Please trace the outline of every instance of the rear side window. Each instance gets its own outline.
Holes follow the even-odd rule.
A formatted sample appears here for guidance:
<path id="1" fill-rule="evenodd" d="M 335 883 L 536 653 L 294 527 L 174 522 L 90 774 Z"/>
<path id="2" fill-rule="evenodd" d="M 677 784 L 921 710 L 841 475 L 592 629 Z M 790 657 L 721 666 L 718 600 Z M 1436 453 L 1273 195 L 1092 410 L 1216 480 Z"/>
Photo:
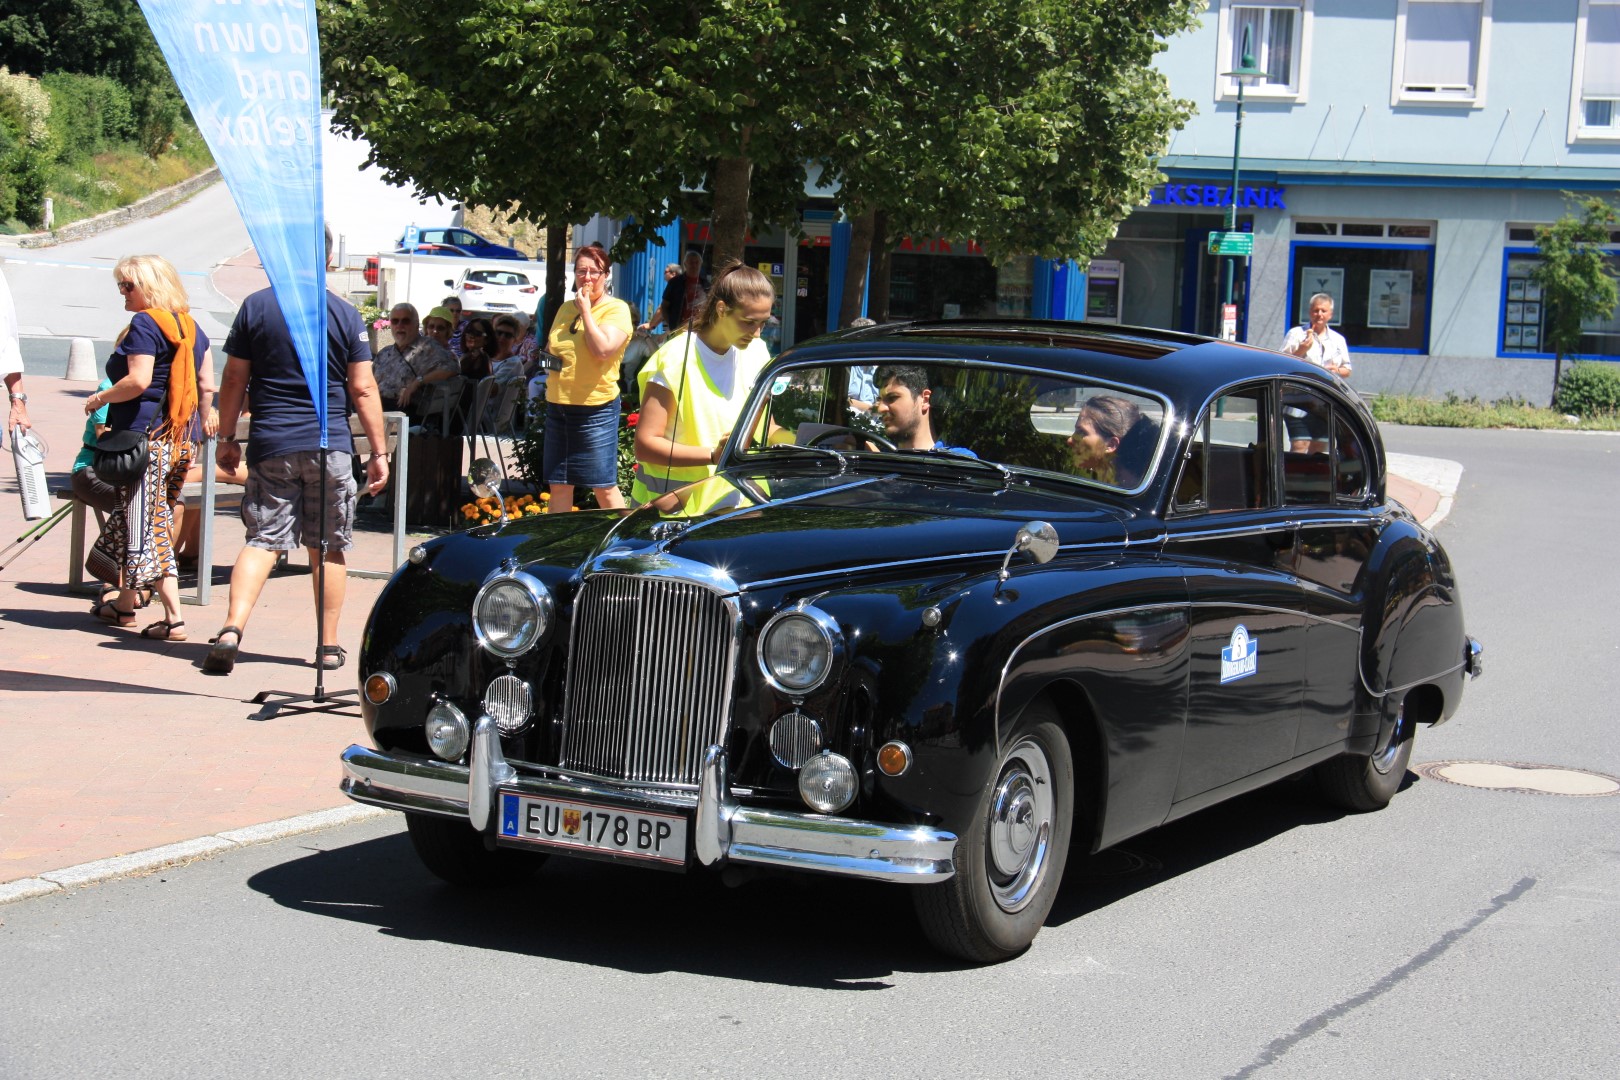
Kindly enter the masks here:
<path id="1" fill-rule="evenodd" d="M 1270 419 L 1267 390 L 1260 386 L 1222 396 L 1203 414 L 1183 462 L 1175 496 L 1175 508 L 1180 511 L 1225 512 L 1271 506 L 1270 481 Z"/>
<path id="2" fill-rule="evenodd" d="M 1281 407 L 1285 443 L 1282 455 L 1283 500 L 1289 505 L 1323 505 L 1364 500 L 1370 487 L 1367 445 L 1345 407 L 1308 388 L 1286 384 L 1282 390 Z"/>

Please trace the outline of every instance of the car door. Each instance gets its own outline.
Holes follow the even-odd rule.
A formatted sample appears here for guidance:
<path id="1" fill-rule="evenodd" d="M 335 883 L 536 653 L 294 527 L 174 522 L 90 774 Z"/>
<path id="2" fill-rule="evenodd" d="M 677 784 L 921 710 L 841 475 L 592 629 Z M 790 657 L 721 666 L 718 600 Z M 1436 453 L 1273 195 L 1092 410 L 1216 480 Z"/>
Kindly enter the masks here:
<path id="1" fill-rule="evenodd" d="M 1189 596 L 1190 652 L 1188 714 L 1184 752 L 1175 797 L 1180 802 L 1231 784 L 1289 759 L 1294 752 L 1305 680 L 1307 629 L 1300 583 L 1295 571 L 1295 528 L 1277 499 L 1276 447 L 1279 434 L 1272 384 L 1261 383 L 1225 392 L 1206 409 L 1184 454 L 1167 525 L 1166 554 L 1183 565 Z"/>
<path id="2" fill-rule="evenodd" d="M 1281 406 L 1288 439 L 1282 454 L 1283 503 L 1298 522 L 1296 563 L 1309 619 L 1307 677 L 1296 755 L 1306 753 L 1345 739 L 1352 728 L 1358 673 L 1362 616 L 1365 605 L 1365 565 L 1377 539 L 1378 522 L 1371 505 L 1376 464 L 1371 437 L 1357 411 L 1317 389 L 1285 382 L 1281 388 Z"/>

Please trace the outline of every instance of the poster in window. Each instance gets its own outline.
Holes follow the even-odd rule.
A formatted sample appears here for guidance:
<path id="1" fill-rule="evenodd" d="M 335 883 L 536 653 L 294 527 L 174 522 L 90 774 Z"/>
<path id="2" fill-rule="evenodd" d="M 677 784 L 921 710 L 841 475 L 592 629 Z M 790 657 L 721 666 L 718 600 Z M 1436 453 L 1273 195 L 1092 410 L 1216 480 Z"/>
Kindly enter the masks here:
<path id="1" fill-rule="evenodd" d="M 1522 302 L 1509 302 L 1506 306 L 1506 312 L 1505 321 L 1510 324 L 1523 322 L 1523 310 L 1524 306 Z"/>
<path id="2" fill-rule="evenodd" d="M 1522 343 L 1522 326 L 1515 324 L 1507 324 L 1504 329 L 1504 348 L 1513 349 L 1520 348 Z"/>
<path id="3" fill-rule="evenodd" d="M 1532 281 L 1526 282 L 1524 299 L 1528 301 L 1539 301 L 1542 296 L 1542 288 L 1540 284 Z"/>
<path id="4" fill-rule="evenodd" d="M 1523 327 L 1522 334 L 1522 341 L 1523 347 L 1530 350 L 1536 350 L 1539 346 L 1539 331 L 1538 326 L 1528 325 Z"/>
<path id="5" fill-rule="evenodd" d="M 1538 303 L 1530 303 L 1528 302 L 1524 305 L 1522 321 L 1528 324 L 1533 324 L 1539 326 L 1541 318 L 1541 305 Z"/>
<path id="6" fill-rule="evenodd" d="M 1516 278 L 1508 281 L 1508 296 L 1509 300 L 1523 300 L 1525 297 L 1525 288 L 1527 283 L 1524 279 Z"/>
<path id="7" fill-rule="evenodd" d="M 1303 267 L 1301 274 L 1299 297 L 1298 321 L 1302 326 L 1309 323 L 1310 298 L 1317 293 L 1326 293 L 1334 298 L 1334 314 L 1328 325 L 1338 325 L 1342 318 L 1345 270 L 1341 267 Z"/>
<path id="8" fill-rule="evenodd" d="M 1369 303 L 1367 324 L 1369 328 L 1409 329 L 1411 320 L 1412 272 L 1399 270 L 1371 270 L 1369 274 Z"/>

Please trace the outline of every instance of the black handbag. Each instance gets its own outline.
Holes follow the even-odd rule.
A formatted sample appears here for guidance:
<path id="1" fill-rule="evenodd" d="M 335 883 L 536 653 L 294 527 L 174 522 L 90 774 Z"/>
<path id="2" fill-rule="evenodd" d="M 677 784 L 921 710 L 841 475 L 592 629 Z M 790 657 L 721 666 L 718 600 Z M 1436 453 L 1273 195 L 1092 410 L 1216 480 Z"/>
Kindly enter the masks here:
<path id="1" fill-rule="evenodd" d="M 95 444 L 93 467 L 98 478 L 111 486 L 124 487 L 138 483 L 144 475 L 149 461 L 149 435 L 145 432 L 127 429 L 105 433 Z"/>

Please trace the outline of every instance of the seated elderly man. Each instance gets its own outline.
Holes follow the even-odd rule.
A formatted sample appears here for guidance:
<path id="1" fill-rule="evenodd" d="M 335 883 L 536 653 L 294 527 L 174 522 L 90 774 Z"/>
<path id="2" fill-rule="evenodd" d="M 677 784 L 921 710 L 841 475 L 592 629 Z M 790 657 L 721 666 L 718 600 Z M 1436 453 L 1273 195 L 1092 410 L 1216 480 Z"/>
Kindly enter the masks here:
<path id="1" fill-rule="evenodd" d="M 374 371 L 384 410 L 410 410 L 413 401 L 419 401 L 423 386 L 459 375 L 461 366 L 453 353 L 437 340 L 422 333 L 417 310 L 410 303 L 400 303 L 391 310 L 389 319 L 392 343 L 382 349 L 375 360 Z"/>

